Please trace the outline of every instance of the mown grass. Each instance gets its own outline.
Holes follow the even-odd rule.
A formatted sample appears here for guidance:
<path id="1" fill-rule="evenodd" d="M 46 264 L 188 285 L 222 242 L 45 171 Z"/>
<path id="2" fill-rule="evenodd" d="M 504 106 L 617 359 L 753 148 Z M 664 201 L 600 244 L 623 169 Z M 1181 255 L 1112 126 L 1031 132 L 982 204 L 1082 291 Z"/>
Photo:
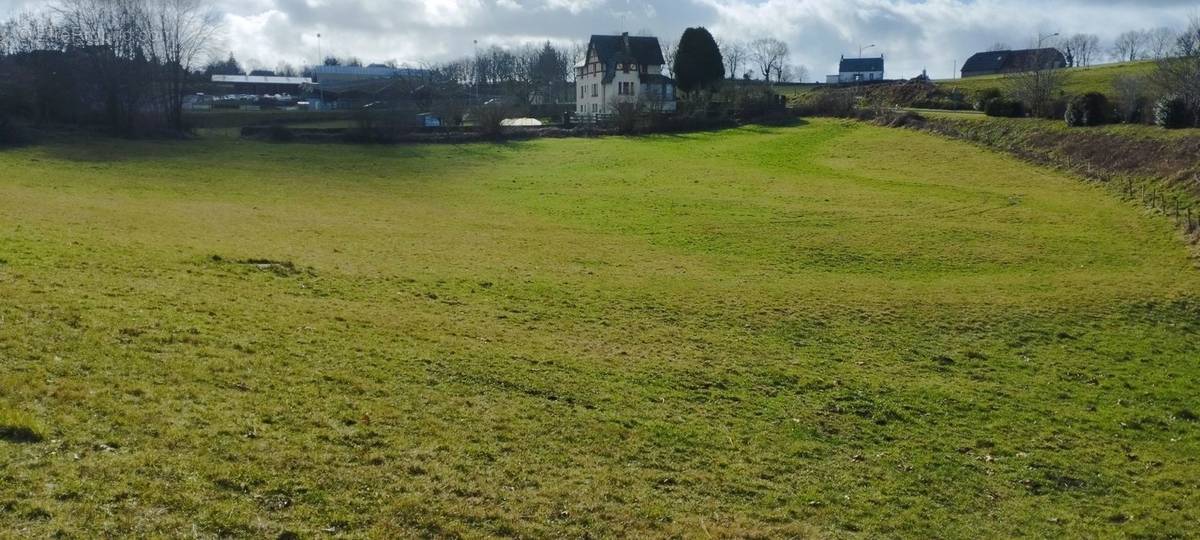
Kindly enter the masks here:
<path id="1" fill-rule="evenodd" d="M 1144 76 L 1153 72 L 1157 63 L 1153 61 L 1137 61 L 1076 68 L 1069 68 L 1064 70 L 1067 75 L 1063 90 L 1067 95 L 1080 95 L 1090 92 L 1098 92 L 1114 96 L 1113 82 L 1121 76 Z M 972 92 L 993 88 L 1004 90 L 1007 85 L 1004 75 L 990 75 L 969 78 L 937 81 L 940 86 Z"/>
<path id="2" fill-rule="evenodd" d="M 1172 226 L 1085 183 L 962 144 L 914 132 L 821 120 L 799 127 L 642 138 L 543 140 L 495 145 L 372 147 L 265 144 L 224 140 L 181 142 L 82 141 L 0 152 L 0 365 L 0 401 L 34 415 L 47 432 L 42 443 L 0 443 L 0 528 L 19 536 L 279 535 L 416 536 L 1187 536 L 1200 518 L 1200 428 L 1197 424 L 1200 275 Z"/>

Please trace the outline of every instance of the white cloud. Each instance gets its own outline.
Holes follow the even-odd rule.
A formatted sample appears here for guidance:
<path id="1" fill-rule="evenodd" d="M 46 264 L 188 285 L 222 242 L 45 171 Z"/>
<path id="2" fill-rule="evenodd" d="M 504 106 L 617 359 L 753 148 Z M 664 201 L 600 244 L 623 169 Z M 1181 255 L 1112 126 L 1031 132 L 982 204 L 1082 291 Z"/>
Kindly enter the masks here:
<path id="1" fill-rule="evenodd" d="M 1200 9 L 1194 0 L 635 0 L 211 0 L 214 7 L 226 13 L 227 37 L 218 49 L 219 56 L 231 51 L 246 63 L 270 67 L 280 60 L 296 63 L 317 61 L 316 34 L 322 32 L 324 52 L 376 61 L 392 59 L 413 64 L 469 54 L 476 39 L 482 44 L 510 44 L 547 39 L 560 43 L 586 40 L 591 33 L 647 30 L 665 38 L 677 38 L 685 27 L 703 25 L 725 40 L 773 36 L 788 42 L 793 52 L 792 63 L 806 65 L 815 77 L 833 71 L 841 54 L 857 55 L 859 45 L 876 44 L 870 51 L 886 55 L 889 76 L 912 76 L 927 67 L 933 76 L 944 77 L 967 56 L 999 40 L 1017 47 L 1031 43 L 1039 32 L 1094 32 L 1107 42 L 1123 30 L 1179 25 Z M 44 7 L 46 0 L 0 0 L 0 17 L 21 9 Z"/>

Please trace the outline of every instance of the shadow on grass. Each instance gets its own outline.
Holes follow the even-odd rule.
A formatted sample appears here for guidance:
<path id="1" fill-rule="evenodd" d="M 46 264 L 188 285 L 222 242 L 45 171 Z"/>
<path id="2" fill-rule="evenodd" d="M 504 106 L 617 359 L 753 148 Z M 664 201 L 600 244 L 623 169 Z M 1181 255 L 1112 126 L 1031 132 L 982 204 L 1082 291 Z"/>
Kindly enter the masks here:
<path id="1" fill-rule="evenodd" d="M 776 134 L 780 128 L 803 127 L 809 125 L 808 121 L 801 118 L 788 118 L 769 122 L 755 122 L 734 126 L 707 129 L 629 136 L 634 138 L 639 137 L 645 137 L 660 141 L 677 142 L 681 143 L 695 141 L 698 136 L 726 132 L 740 132 L 763 135 Z"/>
<path id="2" fill-rule="evenodd" d="M 0 409 L 0 440 L 12 443 L 35 443 L 43 441 L 45 437 L 44 431 L 33 418 L 25 414 Z"/>

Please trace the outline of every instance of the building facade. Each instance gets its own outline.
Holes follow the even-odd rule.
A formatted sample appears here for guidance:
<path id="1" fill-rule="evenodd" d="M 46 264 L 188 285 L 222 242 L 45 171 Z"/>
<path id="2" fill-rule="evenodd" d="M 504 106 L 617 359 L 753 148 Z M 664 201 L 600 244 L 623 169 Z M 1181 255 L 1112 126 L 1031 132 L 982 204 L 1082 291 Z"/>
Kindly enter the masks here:
<path id="1" fill-rule="evenodd" d="M 826 83 L 831 84 L 843 84 L 868 81 L 879 81 L 884 80 L 885 72 L 884 56 L 876 58 L 841 58 L 838 75 L 828 75 Z"/>
<path id="2" fill-rule="evenodd" d="M 593 35 L 590 40 L 584 62 L 575 67 L 576 91 L 576 113 L 581 115 L 598 114 L 611 114 L 618 103 L 638 103 L 650 110 L 670 113 L 676 109 L 675 81 L 662 73 L 664 61 L 659 40 L 654 37 L 633 37 L 626 33 L 621 35 Z"/>

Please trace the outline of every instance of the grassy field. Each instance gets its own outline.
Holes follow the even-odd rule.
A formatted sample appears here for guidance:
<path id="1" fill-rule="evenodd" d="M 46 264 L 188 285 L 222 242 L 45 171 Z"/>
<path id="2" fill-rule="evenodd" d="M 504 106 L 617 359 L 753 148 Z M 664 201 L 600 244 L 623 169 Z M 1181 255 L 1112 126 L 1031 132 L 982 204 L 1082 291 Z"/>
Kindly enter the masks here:
<path id="1" fill-rule="evenodd" d="M 1200 272 L 1172 225 L 1089 184 L 963 144 L 918 133 L 824 120 L 797 127 L 644 138 L 565 139 L 489 145 L 381 147 L 281 145 L 228 140 L 170 142 L 76 141 L 0 152 L 0 530 L 11 536 L 457 536 L 828 536 L 837 537 L 1188 536 L 1200 518 Z"/>
<path id="2" fill-rule="evenodd" d="M 1063 90 L 1070 95 L 1079 95 L 1089 92 L 1099 92 L 1110 96 L 1114 94 L 1113 82 L 1120 76 L 1141 76 L 1151 74 L 1157 65 L 1154 61 L 1138 61 L 1077 68 L 1070 68 L 1065 70 L 1068 75 Z M 940 85 L 972 92 L 992 88 L 1004 89 L 1007 85 L 1004 74 L 963 79 L 943 80 L 935 81 Z"/>

